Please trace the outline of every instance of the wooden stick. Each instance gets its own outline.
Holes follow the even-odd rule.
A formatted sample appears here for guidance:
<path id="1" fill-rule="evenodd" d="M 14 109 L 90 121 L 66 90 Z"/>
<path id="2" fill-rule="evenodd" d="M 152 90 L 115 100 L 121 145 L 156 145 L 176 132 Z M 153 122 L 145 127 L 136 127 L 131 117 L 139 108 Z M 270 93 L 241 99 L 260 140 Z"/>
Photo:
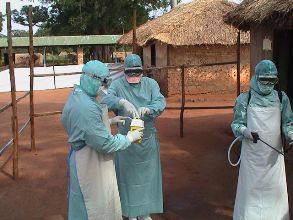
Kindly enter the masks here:
<path id="1" fill-rule="evenodd" d="M 10 73 L 11 93 L 12 113 L 12 124 L 13 144 L 13 178 L 16 179 L 18 178 L 18 126 L 17 110 L 16 95 L 15 79 L 14 70 L 14 63 L 12 47 L 12 42 L 11 13 L 10 2 L 6 3 L 7 24 L 7 37 L 8 47 L 9 67 Z"/>
<path id="2" fill-rule="evenodd" d="M 14 139 L 13 138 L 7 142 L 0 150 L 0 156 L 5 152 L 8 147 L 12 144 Z M 28 119 L 18 132 L 19 137 L 23 132 L 24 130 L 28 125 L 30 121 L 30 119 Z"/>
<path id="3" fill-rule="evenodd" d="M 34 113 L 34 88 L 33 90 L 34 82 L 34 57 L 33 38 L 32 19 L 32 5 L 29 5 L 29 48 L 29 53 L 30 57 L 29 61 L 30 69 L 30 118 L 31 138 L 31 151 L 36 151 L 35 142 L 35 132 Z"/>
<path id="4" fill-rule="evenodd" d="M 183 137 L 184 122 L 184 118 L 185 102 L 185 75 L 184 66 L 181 66 L 181 103 L 180 120 L 180 137 Z"/>
<path id="5" fill-rule="evenodd" d="M 52 115 L 60 114 L 63 112 L 61 111 L 55 111 L 53 112 L 49 112 L 39 113 L 35 113 L 34 116 L 35 117 L 49 116 Z"/>
<path id="6" fill-rule="evenodd" d="M 23 133 L 24 129 L 27 127 L 30 122 L 30 117 L 21 128 L 18 132 L 19 136 Z"/>
<path id="7" fill-rule="evenodd" d="M 7 104 L 0 108 L 0 113 L 5 111 L 7 109 L 12 106 L 12 103 L 11 102 Z M 16 99 L 16 103 L 17 103 L 27 96 L 28 94 L 29 96 L 29 92 L 26 92 L 24 95 Z"/>
<path id="8" fill-rule="evenodd" d="M 193 106 L 195 107 L 191 106 L 184 106 L 184 109 L 187 110 L 200 110 L 204 109 L 208 110 L 217 109 L 232 109 L 235 107 L 233 106 L 199 106 L 197 107 Z M 183 108 L 181 107 L 177 106 L 179 107 L 167 107 L 164 109 L 171 110 L 180 110 Z"/>
<path id="9" fill-rule="evenodd" d="M 71 75 L 75 75 L 82 74 L 82 72 L 75 72 L 71 73 L 67 73 L 53 74 L 55 73 L 49 74 L 34 74 L 33 77 L 43 77 L 54 76 L 58 76 Z"/>
<path id="10" fill-rule="evenodd" d="M 237 96 L 241 95 L 240 94 L 241 85 L 240 82 L 240 31 L 238 31 L 237 42 Z"/>
<path id="11" fill-rule="evenodd" d="M 14 140 L 13 138 L 7 142 L 0 150 L 0 157 L 2 155 L 11 144 L 13 144 Z"/>

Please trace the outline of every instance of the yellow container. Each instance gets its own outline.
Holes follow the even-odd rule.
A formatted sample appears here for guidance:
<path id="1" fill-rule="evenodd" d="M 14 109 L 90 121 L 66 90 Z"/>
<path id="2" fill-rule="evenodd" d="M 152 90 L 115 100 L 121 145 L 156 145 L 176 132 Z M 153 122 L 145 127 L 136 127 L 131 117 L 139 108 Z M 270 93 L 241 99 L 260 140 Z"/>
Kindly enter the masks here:
<path id="1" fill-rule="evenodd" d="M 129 130 L 132 131 L 142 128 L 144 128 L 144 121 L 140 119 L 132 119 Z M 137 141 L 134 142 L 137 143 L 141 143 L 141 139 Z"/>

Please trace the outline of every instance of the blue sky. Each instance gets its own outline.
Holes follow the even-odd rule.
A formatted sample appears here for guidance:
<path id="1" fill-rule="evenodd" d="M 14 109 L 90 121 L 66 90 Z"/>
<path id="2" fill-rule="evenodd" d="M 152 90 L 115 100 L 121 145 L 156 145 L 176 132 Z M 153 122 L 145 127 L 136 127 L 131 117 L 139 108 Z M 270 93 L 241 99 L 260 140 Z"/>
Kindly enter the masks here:
<path id="1" fill-rule="evenodd" d="M 6 14 L 6 2 L 10 2 L 11 8 L 11 10 L 15 9 L 19 10 L 22 6 L 27 5 L 31 5 L 35 6 L 39 4 L 37 0 L 0 0 L 0 9 L 3 14 Z M 15 23 L 12 23 L 12 29 L 15 30 L 17 29 L 22 30 L 28 30 L 28 27 L 23 26 Z M 7 28 L 6 23 L 8 21 L 4 21 L 3 24 L 3 31 L 0 33 L 6 35 L 7 33 Z M 191 0 L 181 0 L 182 3 L 187 3 L 193 1 Z M 238 3 L 239 3 L 243 0 L 229 0 Z M 34 27 L 33 28 L 34 34 L 37 29 L 38 28 Z"/>
<path id="2" fill-rule="evenodd" d="M 6 14 L 6 2 L 10 2 L 11 11 L 12 10 L 16 9 L 19 10 L 25 5 L 31 5 L 36 6 L 38 1 L 36 0 L 0 0 L 0 8 L 2 13 L 5 14 Z M 12 29 L 15 30 L 19 29 L 20 30 L 28 30 L 28 27 L 26 27 L 22 25 L 14 23 L 12 23 Z M 6 19 L 3 23 L 3 29 L 1 33 L 2 34 L 6 35 L 7 33 L 7 23 Z M 34 32 L 38 29 L 35 27 L 33 27 L 33 30 Z"/>

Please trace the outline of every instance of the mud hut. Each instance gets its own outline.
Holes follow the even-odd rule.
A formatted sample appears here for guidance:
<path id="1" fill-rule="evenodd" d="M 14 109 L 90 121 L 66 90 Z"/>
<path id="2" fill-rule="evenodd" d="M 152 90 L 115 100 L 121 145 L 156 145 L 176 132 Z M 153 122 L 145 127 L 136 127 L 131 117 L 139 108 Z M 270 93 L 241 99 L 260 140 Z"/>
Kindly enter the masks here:
<path id="1" fill-rule="evenodd" d="M 137 43 L 142 51 L 143 62 L 145 67 L 156 67 L 186 65 L 227 62 L 236 61 L 237 41 L 237 29 L 224 23 L 223 19 L 223 15 L 235 8 L 236 4 L 223 0 L 194 0 L 193 2 L 179 5 L 167 13 L 153 20 L 147 22 L 137 28 Z M 236 65 L 226 65 L 201 68 L 189 68 L 186 72 L 186 94 L 191 94 L 220 92 L 234 92 L 236 89 Z M 153 73 L 153 77 L 158 81 L 162 90 L 165 95 L 169 95 L 178 94 L 180 86 L 179 74 L 174 73 L 174 70 L 163 70 Z M 247 80 L 249 73 L 249 34 L 241 34 L 241 72 L 242 76 L 241 81 L 247 85 Z M 118 43 L 128 45 L 132 44 L 132 30 L 124 35 L 119 39 Z"/>
<path id="2" fill-rule="evenodd" d="M 251 73 L 253 73 L 255 65 L 262 59 L 272 59 L 276 64 L 278 69 L 280 81 L 279 82 L 279 88 L 286 91 L 292 102 L 293 98 L 293 89 L 292 85 L 293 77 L 293 0 L 245 0 L 233 10 L 227 13 L 224 17 L 225 22 L 232 25 L 237 28 L 244 31 L 250 31 L 251 46 L 250 53 Z M 291 81 L 291 87 L 289 85 Z"/>

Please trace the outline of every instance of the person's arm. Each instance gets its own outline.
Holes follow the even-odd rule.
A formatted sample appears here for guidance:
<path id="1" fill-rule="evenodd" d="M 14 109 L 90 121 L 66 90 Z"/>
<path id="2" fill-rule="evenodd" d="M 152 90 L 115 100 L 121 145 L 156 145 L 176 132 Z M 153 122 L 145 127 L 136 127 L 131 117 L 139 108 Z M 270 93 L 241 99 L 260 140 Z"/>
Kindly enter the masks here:
<path id="1" fill-rule="evenodd" d="M 84 131 L 84 139 L 85 143 L 96 150 L 96 151 L 104 153 L 109 153 L 124 149 L 128 147 L 131 143 L 129 139 L 125 136 L 120 134 L 112 135 L 109 132 L 105 126 L 102 120 L 101 113 L 102 115 L 101 110 L 97 107 L 91 106 L 91 108 L 87 113 L 89 114 L 85 116 Z"/>
<path id="2" fill-rule="evenodd" d="M 116 112 L 121 108 L 121 104 L 120 106 L 119 101 L 123 98 L 119 97 L 115 83 L 116 82 L 113 82 L 108 89 L 107 93 L 108 94 L 104 96 L 101 101 L 102 104 L 106 104 L 109 110 L 109 111 L 113 111 Z"/>
<path id="3" fill-rule="evenodd" d="M 108 94 L 102 99 L 101 103 L 106 104 L 108 107 L 109 111 L 113 111 L 117 116 L 118 111 L 123 109 L 133 118 L 138 118 L 139 116 L 137 110 L 133 104 L 125 99 L 119 96 L 118 87 L 119 89 L 119 82 L 113 82 L 109 88 L 108 89 Z"/>
<path id="4" fill-rule="evenodd" d="M 250 93 L 246 92 L 241 94 L 237 97 L 233 111 L 234 111 L 234 118 L 231 124 L 231 128 L 236 138 L 237 137 L 243 134 L 244 131 L 247 127 L 247 116 L 248 94 Z"/>
<path id="5" fill-rule="evenodd" d="M 151 93 L 151 103 L 144 107 L 150 109 L 150 110 L 149 114 L 146 114 L 145 117 L 147 117 L 154 118 L 159 116 L 164 110 L 166 106 L 166 102 L 164 96 L 161 94 L 160 89 L 158 83 L 154 80 L 152 80 Z"/>
<path id="6" fill-rule="evenodd" d="M 293 115 L 289 98 L 288 97 L 285 92 L 282 92 L 282 131 L 286 139 L 290 141 L 293 141 Z"/>

